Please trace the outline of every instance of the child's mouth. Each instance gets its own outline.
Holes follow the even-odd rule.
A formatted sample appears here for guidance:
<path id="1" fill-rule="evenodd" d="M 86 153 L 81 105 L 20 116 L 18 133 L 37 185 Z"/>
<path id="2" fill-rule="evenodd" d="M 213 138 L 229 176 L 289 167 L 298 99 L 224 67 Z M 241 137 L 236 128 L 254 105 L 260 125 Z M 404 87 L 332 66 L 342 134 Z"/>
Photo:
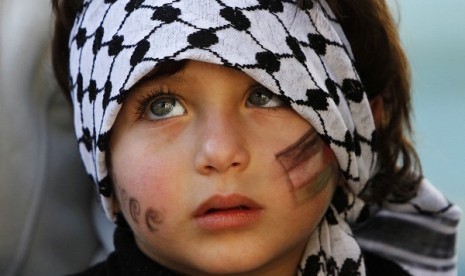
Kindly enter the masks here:
<path id="1" fill-rule="evenodd" d="M 263 209 L 260 205 L 251 199 L 240 195 L 233 195 L 223 196 L 219 195 L 212 197 L 200 205 L 193 214 L 194 220 L 199 227 L 208 231 L 218 231 L 222 230 L 243 228 L 248 226 L 258 220 Z"/>
<path id="2" fill-rule="evenodd" d="M 228 208 L 222 208 L 224 209 L 216 208 L 212 208 L 208 210 L 207 211 L 205 214 L 206 215 L 219 212 L 225 212 L 233 210 L 250 210 L 249 206 L 241 205 L 240 206 Z"/>

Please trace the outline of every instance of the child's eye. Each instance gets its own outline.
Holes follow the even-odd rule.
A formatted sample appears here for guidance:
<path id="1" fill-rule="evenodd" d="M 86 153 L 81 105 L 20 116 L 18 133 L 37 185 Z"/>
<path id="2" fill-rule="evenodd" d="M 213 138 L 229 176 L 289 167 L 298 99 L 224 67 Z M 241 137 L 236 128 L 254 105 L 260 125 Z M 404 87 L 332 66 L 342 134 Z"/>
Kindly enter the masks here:
<path id="1" fill-rule="evenodd" d="M 282 106 L 283 105 L 283 101 L 276 95 L 272 92 L 264 87 L 257 87 L 248 95 L 247 104 L 247 106 L 252 107 L 262 107 L 266 108 Z"/>
<path id="2" fill-rule="evenodd" d="M 169 95 L 165 95 L 159 96 L 154 99 L 149 103 L 145 112 L 145 118 L 152 120 L 161 120 L 185 114 L 186 111 L 184 107 L 174 95 Z"/>

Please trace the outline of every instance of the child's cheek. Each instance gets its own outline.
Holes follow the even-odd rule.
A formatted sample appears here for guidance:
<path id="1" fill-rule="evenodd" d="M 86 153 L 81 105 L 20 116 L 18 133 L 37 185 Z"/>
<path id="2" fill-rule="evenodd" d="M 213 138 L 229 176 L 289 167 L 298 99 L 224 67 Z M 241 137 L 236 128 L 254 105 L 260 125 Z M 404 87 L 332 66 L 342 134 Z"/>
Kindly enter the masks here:
<path id="1" fill-rule="evenodd" d="M 331 183 L 336 179 L 335 175 L 337 174 L 337 167 L 333 165 L 329 164 L 320 170 L 316 172 L 311 175 L 308 175 L 307 181 L 302 181 L 301 186 L 294 188 L 294 194 L 297 202 L 303 202 L 307 200 L 316 196 L 322 191 Z"/>
<path id="2" fill-rule="evenodd" d="M 145 224 L 148 230 L 153 233 L 158 231 L 159 226 L 163 223 L 163 216 L 160 210 L 150 207 L 145 211 Z"/>
<path id="3" fill-rule="evenodd" d="M 290 184 L 290 188 L 297 202 L 301 203 L 317 195 L 335 179 L 338 173 L 338 169 L 336 161 L 331 149 L 319 138 L 309 136 L 305 139 L 303 139 L 293 146 L 292 150 L 288 151 L 281 155 L 277 156 L 278 160 L 281 164 L 288 178 Z"/>
<path id="4" fill-rule="evenodd" d="M 336 159 L 333 152 L 329 146 L 325 144 L 322 146 L 323 154 L 323 161 L 326 165 L 327 164 L 331 163 L 336 162 Z"/>
<path id="5" fill-rule="evenodd" d="M 156 232 L 163 221 L 162 207 L 170 200 L 169 196 L 170 194 L 169 190 L 174 188 L 169 184 L 170 180 L 165 178 L 169 169 L 154 160 L 147 160 L 147 164 L 151 166 L 139 166 L 139 168 L 133 168 L 132 172 L 121 179 L 124 183 L 117 181 L 117 193 L 121 206 L 125 212 L 125 217 L 130 220 L 135 227 L 145 227 L 151 232 Z"/>
<path id="6" fill-rule="evenodd" d="M 153 162 L 141 176 L 141 182 L 143 182 L 142 189 L 138 192 L 143 200 L 144 211 L 143 212 L 142 222 L 150 232 L 157 232 L 164 220 L 163 206 L 169 206 L 168 203 L 174 200 L 171 196 L 175 189 L 174 180 L 169 178 L 170 175 L 174 175 L 170 167 L 166 166 L 167 162 Z"/>
<path id="7" fill-rule="evenodd" d="M 303 162 L 288 172 L 288 176 L 291 183 L 293 193 L 297 202 L 303 202 L 317 195 L 331 183 L 337 174 L 337 166 L 332 162 L 325 162 L 324 152 L 321 152 L 307 160 Z"/>

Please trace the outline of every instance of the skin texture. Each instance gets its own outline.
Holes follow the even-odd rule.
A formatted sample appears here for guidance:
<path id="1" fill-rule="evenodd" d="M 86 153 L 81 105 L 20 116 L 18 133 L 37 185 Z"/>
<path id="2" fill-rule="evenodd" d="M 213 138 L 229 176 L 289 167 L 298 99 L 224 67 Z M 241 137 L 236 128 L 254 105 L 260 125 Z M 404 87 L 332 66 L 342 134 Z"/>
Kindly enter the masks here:
<path id="1" fill-rule="evenodd" d="M 314 196 L 324 189 L 331 180 L 334 174 L 337 174 L 338 168 L 334 161 L 335 157 L 329 147 L 324 144 L 324 143 L 315 131 L 311 130 L 294 144 L 276 155 L 277 160 L 281 163 L 283 170 L 287 172 L 290 186 L 297 202 L 304 202 L 308 199 Z M 325 169 L 319 170 L 312 169 L 316 167 L 322 167 Z"/>
<path id="2" fill-rule="evenodd" d="M 257 91 L 266 91 L 244 73 L 225 67 L 190 60 L 183 69 L 175 74 L 158 76 L 144 81 L 134 88 L 126 99 L 114 125 L 110 145 L 113 182 L 116 186 L 118 205 L 134 232 L 137 245 L 147 256 L 172 269 L 191 275 L 294 275 L 308 239 L 321 220 L 330 202 L 339 178 L 336 160 L 308 123 L 290 108 L 279 104 L 274 98 L 264 106 L 251 105 L 249 101 Z M 216 230 L 206 229 L 199 224 L 194 214 L 205 201 L 215 196 L 232 196 L 246 197 L 258 205 L 253 221 L 239 227 L 224 227 Z M 298 184 L 293 178 L 295 168 L 302 170 L 300 165 L 286 164 L 291 161 L 278 158 L 294 145 L 298 145 L 309 132 L 313 143 L 302 162 L 308 172 Z M 173 94 L 178 101 L 175 110 L 163 118 L 154 117 L 153 108 L 161 97 L 167 96 L 171 99 Z M 302 189 L 305 194 L 296 196 Z"/>

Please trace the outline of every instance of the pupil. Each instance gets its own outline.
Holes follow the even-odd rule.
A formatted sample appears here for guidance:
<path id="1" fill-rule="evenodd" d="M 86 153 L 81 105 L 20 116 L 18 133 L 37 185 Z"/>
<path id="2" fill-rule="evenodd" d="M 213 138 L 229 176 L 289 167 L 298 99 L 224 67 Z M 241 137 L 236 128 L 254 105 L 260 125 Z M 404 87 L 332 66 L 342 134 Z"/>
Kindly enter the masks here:
<path id="1" fill-rule="evenodd" d="M 154 102 L 151 109 L 152 113 L 157 116 L 164 116 L 170 113 L 173 109 L 175 104 L 175 99 L 165 98 Z"/>
<path id="2" fill-rule="evenodd" d="M 260 91 L 253 93 L 251 96 L 250 102 L 255 105 L 260 106 L 266 105 L 271 99 L 271 97 L 270 92 L 264 91 Z"/>

